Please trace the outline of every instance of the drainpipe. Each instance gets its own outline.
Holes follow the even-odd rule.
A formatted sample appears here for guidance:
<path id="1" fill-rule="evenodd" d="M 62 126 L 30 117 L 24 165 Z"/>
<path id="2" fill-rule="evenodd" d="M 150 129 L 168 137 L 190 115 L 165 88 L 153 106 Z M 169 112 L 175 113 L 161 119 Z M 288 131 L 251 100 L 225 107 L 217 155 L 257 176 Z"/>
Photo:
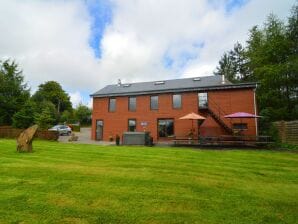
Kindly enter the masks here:
<path id="1" fill-rule="evenodd" d="M 256 100 L 256 93 L 257 85 L 256 83 L 256 88 L 254 90 L 254 108 L 255 116 L 257 116 Z M 257 117 L 255 117 L 255 124 L 256 132 L 256 136 L 258 136 L 258 124 Z"/>

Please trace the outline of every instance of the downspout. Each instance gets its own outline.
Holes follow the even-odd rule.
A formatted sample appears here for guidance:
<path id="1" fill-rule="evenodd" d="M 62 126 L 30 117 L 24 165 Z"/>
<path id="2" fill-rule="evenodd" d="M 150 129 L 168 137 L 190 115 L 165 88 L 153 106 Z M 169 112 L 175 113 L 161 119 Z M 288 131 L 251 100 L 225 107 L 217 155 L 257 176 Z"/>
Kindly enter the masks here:
<path id="1" fill-rule="evenodd" d="M 256 93 L 257 85 L 256 83 L 256 88 L 254 90 L 254 108 L 255 116 L 257 116 L 257 112 L 256 99 Z M 258 124 L 257 117 L 255 117 L 255 124 L 256 132 L 256 136 L 258 136 Z"/>

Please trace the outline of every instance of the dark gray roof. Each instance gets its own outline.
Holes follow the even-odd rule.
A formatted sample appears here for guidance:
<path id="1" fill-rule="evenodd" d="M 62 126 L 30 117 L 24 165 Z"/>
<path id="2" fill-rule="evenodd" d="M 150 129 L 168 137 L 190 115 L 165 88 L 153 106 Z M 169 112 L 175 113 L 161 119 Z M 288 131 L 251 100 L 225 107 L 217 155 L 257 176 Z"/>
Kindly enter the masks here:
<path id="1" fill-rule="evenodd" d="M 225 79 L 225 84 L 222 84 L 222 77 L 219 75 L 210 76 L 191 78 L 178 79 L 170 80 L 166 80 L 149 82 L 131 83 L 127 83 L 119 85 L 109 85 L 105 87 L 91 95 L 93 97 L 119 96 L 130 95 L 140 95 L 170 92 L 176 92 L 201 91 L 209 89 L 215 89 L 248 88 L 255 88 L 255 83 L 237 84 L 233 84 L 229 81 Z"/>

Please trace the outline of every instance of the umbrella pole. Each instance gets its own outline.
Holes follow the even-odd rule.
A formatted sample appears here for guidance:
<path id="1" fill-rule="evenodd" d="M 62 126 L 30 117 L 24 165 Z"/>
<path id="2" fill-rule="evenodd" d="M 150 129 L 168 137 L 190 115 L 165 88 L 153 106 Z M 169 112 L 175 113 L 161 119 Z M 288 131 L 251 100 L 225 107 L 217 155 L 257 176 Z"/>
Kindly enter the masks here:
<path id="1" fill-rule="evenodd" d="M 194 137 L 193 129 L 194 131 L 193 126 L 193 119 L 192 121 L 192 128 L 191 132 L 193 133 L 192 136 L 192 140 Z"/>

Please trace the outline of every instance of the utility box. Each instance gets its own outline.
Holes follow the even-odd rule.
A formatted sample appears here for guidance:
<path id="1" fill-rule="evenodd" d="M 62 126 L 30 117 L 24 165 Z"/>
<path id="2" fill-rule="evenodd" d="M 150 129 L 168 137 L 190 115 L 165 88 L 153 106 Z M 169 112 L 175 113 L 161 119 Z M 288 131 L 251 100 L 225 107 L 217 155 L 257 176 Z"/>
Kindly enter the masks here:
<path id="1" fill-rule="evenodd" d="M 149 145 L 150 143 L 150 136 L 149 132 L 124 132 L 123 135 L 123 145 Z"/>

